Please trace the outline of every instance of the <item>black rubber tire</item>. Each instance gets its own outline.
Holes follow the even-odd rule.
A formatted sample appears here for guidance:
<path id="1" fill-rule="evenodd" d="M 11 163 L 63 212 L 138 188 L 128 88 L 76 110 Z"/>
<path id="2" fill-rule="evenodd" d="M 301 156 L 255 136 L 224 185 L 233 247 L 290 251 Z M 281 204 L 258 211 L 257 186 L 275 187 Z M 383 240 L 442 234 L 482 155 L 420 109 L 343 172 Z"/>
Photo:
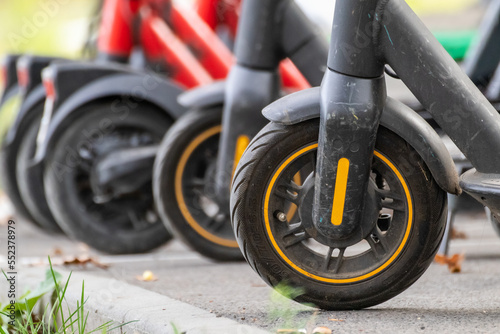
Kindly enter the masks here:
<path id="1" fill-rule="evenodd" d="M 301 303 L 311 303 L 320 308 L 330 310 L 346 310 L 366 308 L 383 302 L 402 292 L 417 280 L 431 264 L 440 244 L 445 229 L 447 206 L 446 193 L 436 184 L 424 162 L 413 149 L 398 136 L 386 129 L 380 127 L 375 148 L 383 153 L 400 171 L 408 185 L 414 207 L 413 226 L 403 250 L 392 263 L 375 275 L 348 283 L 333 283 L 307 277 L 294 269 L 283 259 L 273 247 L 265 230 L 263 210 L 265 190 L 273 174 L 285 159 L 300 148 L 317 142 L 319 125 L 319 120 L 315 119 L 291 126 L 287 126 L 271 123 L 262 130 L 250 144 L 238 165 L 233 183 L 231 203 L 233 226 L 238 241 L 247 261 L 266 283 L 273 287 L 283 282 L 294 288 L 299 289 L 304 293 L 293 299 Z"/>
<path id="2" fill-rule="evenodd" d="M 159 219 L 137 231 L 132 228 L 132 221 L 126 211 L 130 208 L 122 202 L 113 202 L 102 205 L 92 203 L 93 192 L 88 189 L 82 192 L 81 184 L 88 183 L 90 177 L 86 174 L 77 182 L 77 177 L 82 177 L 79 169 L 82 164 L 80 159 L 72 157 L 70 152 L 76 152 L 84 146 L 82 143 L 88 142 L 92 145 L 105 143 L 107 145 L 112 144 L 107 136 L 119 134 L 118 129 L 131 129 L 149 134 L 154 138 L 155 143 L 159 143 L 161 139 L 173 122 L 165 113 L 154 106 L 144 103 L 136 108 L 130 108 L 127 114 L 115 112 L 111 106 L 113 101 L 98 101 L 84 106 L 75 114 L 79 117 L 72 120 L 71 124 L 64 124 L 64 129 L 57 138 L 56 145 L 49 150 L 45 163 L 44 180 L 46 197 L 50 208 L 57 222 L 61 228 L 68 236 L 81 241 L 102 252 L 113 254 L 126 254 L 147 252 L 160 246 L 172 238 Z M 143 203 L 148 207 L 153 208 L 152 191 L 148 193 L 142 193 L 131 199 L 132 203 Z"/>
<path id="3" fill-rule="evenodd" d="M 207 257 L 220 261 L 242 261 L 243 257 L 230 229 L 230 220 L 226 221 L 231 234 L 231 240 L 217 243 L 217 239 L 210 240 L 198 233 L 189 223 L 181 211 L 175 188 L 176 174 L 182 155 L 193 140 L 210 129 L 221 125 L 222 107 L 217 107 L 212 109 L 191 111 L 178 120 L 168 133 L 163 140 L 156 159 L 153 177 L 153 184 L 155 203 L 164 223 L 174 235 L 182 240 L 192 249 Z"/>
<path id="4" fill-rule="evenodd" d="M 16 175 L 16 170 L 17 156 L 19 152 L 22 139 L 18 136 L 7 148 L 3 143 L 0 155 L 0 170 L 1 186 L 3 190 L 9 198 L 17 214 L 26 220 L 33 223 L 36 226 L 41 227 L 30 213 L 23 200 L 18 185 Z M 27 117 L 26 121 L 29 122 L 34 118 L 37 113 L 43 113 L 44 103 L 39 103 L 34 108 L 35 110 L 30 111 L 30 116 Z M 22 127 L 18 130 L 22 133 L 27 129 Z"/>
<path id="5" fill-rule="evenodd" d="M 42 116 L 39 112 L 31 121 L 27 126 L 27 129 L 21 141 L 16 164 L 16 176 L 17 182 L 22 199 L 31 215 L 36 218 L 37 224 L 46 232 L 51 233 L 62 234 L 62 231 L 56 222 L 48 206 L 44 191 L 43 176 L 43 165 L 38 165 L 36 169 L 32 170 L 28 174 L 28 168 L 35 153 L 36 149 L 36 140 Z"/>

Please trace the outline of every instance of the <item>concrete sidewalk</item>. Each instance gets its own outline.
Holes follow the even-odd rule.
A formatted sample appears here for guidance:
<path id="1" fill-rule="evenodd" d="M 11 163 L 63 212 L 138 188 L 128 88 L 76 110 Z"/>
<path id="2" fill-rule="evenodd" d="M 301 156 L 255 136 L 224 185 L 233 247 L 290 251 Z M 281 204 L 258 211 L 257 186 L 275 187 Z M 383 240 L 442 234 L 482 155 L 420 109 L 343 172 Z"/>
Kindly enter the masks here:
<path id="1" fill-rule="evenodd" d="M 116 279 L 98 277 L 82 272 L 73 272 L 65 296 L 68 306 L 72 311 L 77 309 L 77 301 L 81 301 L 82 285 L 84 281 L 84 290 L 87 301 L 85 305 L 85 311 L 89 313 L 88 324 L 87 328 L 90 330 L 110 321 L 116 324 L 126 324 L 125 326 L 112 332 L 129 333 L 170 333 L 175 334 L 179 333 L 194 334 L 263 334 L 269 332 L 247 325 L 241 324 L 233 320 L 218 316 L 213 313 L 127 283 Z M 22 268 L 20 289 L 22 290 L 33 283 L 39 282 L 44 275 L 46 268 L 41 267 Z M 71 274 L 67 269 L 54 268 L 66 279 Z M 174 332 L 174 325 L 178 332 Z"/>

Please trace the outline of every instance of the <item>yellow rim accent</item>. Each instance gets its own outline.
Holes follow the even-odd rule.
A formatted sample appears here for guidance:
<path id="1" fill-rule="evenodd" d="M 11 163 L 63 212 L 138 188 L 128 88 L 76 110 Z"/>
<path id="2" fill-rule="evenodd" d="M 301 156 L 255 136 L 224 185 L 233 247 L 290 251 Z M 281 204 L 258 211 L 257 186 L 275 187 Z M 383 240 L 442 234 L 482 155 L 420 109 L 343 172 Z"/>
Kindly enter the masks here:
<path id="1" fill-rule="evenodd" d="M 272 178 L 268 186 L 265 197 L 264 208 L 264 217 L 267 234 L 274 248 L 283 260 L 294 269 L 304 275 L 311 278 L 322 282 L 342 284 L 349 283 L 358 282 L 371 277 L 379 273 L 393 263 L 402 251 L 408 240 L 413 222 L 413 206 L 409 189 L 402 175 L 392 162 L 390 161 L 383 155 L 376 150 L 373 154 L 380 159 L 394 172 L 401 183 L 405 192 L 408 205 L 408 219 L 407 228 L 403 239 L 398 248 L 388 261 L 376 269 L 371 272 L 361 276 L 347 279 L 334 279 L 318 276 L 308 272 L 294 264 L 282 251 L 275 240 L 271 230 L 269 218 L 269 201 L 274 184 L 281 173 L 291 162 L 301 155 L 318 147 L 318 144 L 313 144 L 300 150 L 287 159 L 278 169 Z"/>
<path id="2" fill-rule="evenodd" d="M 182 191 L 182 180 L 184 169 L 189 158 L 196 148 L 204 141 L 210 137 L 220 133 L 223 128 L 219 125 L 205 131 L 196 137 L 188 146 L 182 155 L 176 170 L 175 181 L 175 195 L 181 212 L 184 218 L 193 229 L 204 238 L 214 243 L 225 247 L 236 248 L 238 247 L 237 241 L 233 240 L 221 238 L 207 231 L 197 223 L 190 213 L 185 202 Z"/>
<path id="3" fill-rule="evenodd" d="M 347 186 L 350 162 L 347 158 L 343 158 L 339 160 L 338 165 L 336 177 L 334 197 L 331 218 L 331 223 L 336 226 L 342 225 Z"/>
<path id="4" fill-rule="evenodd" d="M 232 179 L 233 179 L 236 168 L 244 152 L 248 145 L 249 145 L 250 141 L 249 137 L 245 135 L 240 135 L 242 136 L 239 136 L 236 143 L 236 147 L 234 156 L 234 160 L 232 172 Z"/>

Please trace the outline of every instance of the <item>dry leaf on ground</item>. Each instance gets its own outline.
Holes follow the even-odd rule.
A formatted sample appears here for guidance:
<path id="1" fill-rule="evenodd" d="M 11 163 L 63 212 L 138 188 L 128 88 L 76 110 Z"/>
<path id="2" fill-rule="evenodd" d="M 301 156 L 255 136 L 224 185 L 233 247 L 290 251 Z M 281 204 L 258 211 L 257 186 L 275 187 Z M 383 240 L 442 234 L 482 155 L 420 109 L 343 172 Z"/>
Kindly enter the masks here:
<path id="1" fill-rule="evenodd" d="M 436 263 L 443 265 L 447 265 L 450 272 L 453 273 L 460 273 L 461 271 L 461 265 L 464 259 L 465 259 L 465 255 L 463 254 L 455 254 L 449 257 L 447 256 L 437 254 L 434 260 L 435 260 Z"/>
<path id="2" fill-rule="evenodd" d="M 465 232 L 459 231 L 454 228 L 452 228 L 451 233 L 451 238 L 452 240 L 461 239 L 467 239 L 467 236 Z"/>
<path id="3" fill-rule="evenodd" d="M 140 281 L 146 281 L 144 282 L 152 281 L 156 281 L 158 280 L 158 276 L 157 278 L 152 271 L 147 270 L 143 272 L 142 276 L 136 276 L 136 279 Z"/>
<path id="4" fill-rule="evenodd" d="M 73 257 L 64 259 L 62 265 L 66 266 L 73 265 L 79 265 L 92 264 L 100 268 L 105 269 L 109 267 L 108 265 L 104 264 L 93 258 L 86 256 L 80 256 L 78 257 Z"/>
<path id="5" fill-rule="evenodd" d="M 324 327 L 317 327 L 313 330 L 313 334 L 332 334 L 332 330 L 330 328 Z"/>
<path id="6" fill-rule="evenodd" d="M 63 250 L 61 248 L 57 247 L 55 247 L 52 251 L 52 255 L 56 256 L 60 256 L 63 255 Z"/>
<path id="7" fill-rule="evenodd" d="M 339 322 L 343 322 L 346 320 L 342 319 L 338 319 L 332 318 L 327 320 L 332 321 Z"/>

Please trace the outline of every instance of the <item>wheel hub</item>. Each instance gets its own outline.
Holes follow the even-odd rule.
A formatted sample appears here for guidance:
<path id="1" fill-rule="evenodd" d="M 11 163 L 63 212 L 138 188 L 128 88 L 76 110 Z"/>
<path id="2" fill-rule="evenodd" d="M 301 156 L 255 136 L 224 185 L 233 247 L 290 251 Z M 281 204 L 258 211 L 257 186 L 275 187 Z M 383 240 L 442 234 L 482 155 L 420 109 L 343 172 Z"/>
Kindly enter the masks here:
<path id="1" fill-rule="evenodd" d="M 370 180 L 367 192 L 365 196 L 365 205 L 362 216 L 362 219 L 351 233 L 344 235 L 339 233 L 335 235 L 327 235 L 318 230 L 314 224 L 312 211 L 314 196 L 314 176 L 311 174 L 304 183 L 302 189 L 299 194 L 299 204 L 298 208 L 300 217 L 306 232 L 313 238 L 320 243 L 335 248 L 344 248 L 354 245 L 367 238 L 369 234 L 374 228 L 377 223 L 378 218 L 381 207 L 381 202 L 375 191 L 376 186 L 372 180 Z"/>

